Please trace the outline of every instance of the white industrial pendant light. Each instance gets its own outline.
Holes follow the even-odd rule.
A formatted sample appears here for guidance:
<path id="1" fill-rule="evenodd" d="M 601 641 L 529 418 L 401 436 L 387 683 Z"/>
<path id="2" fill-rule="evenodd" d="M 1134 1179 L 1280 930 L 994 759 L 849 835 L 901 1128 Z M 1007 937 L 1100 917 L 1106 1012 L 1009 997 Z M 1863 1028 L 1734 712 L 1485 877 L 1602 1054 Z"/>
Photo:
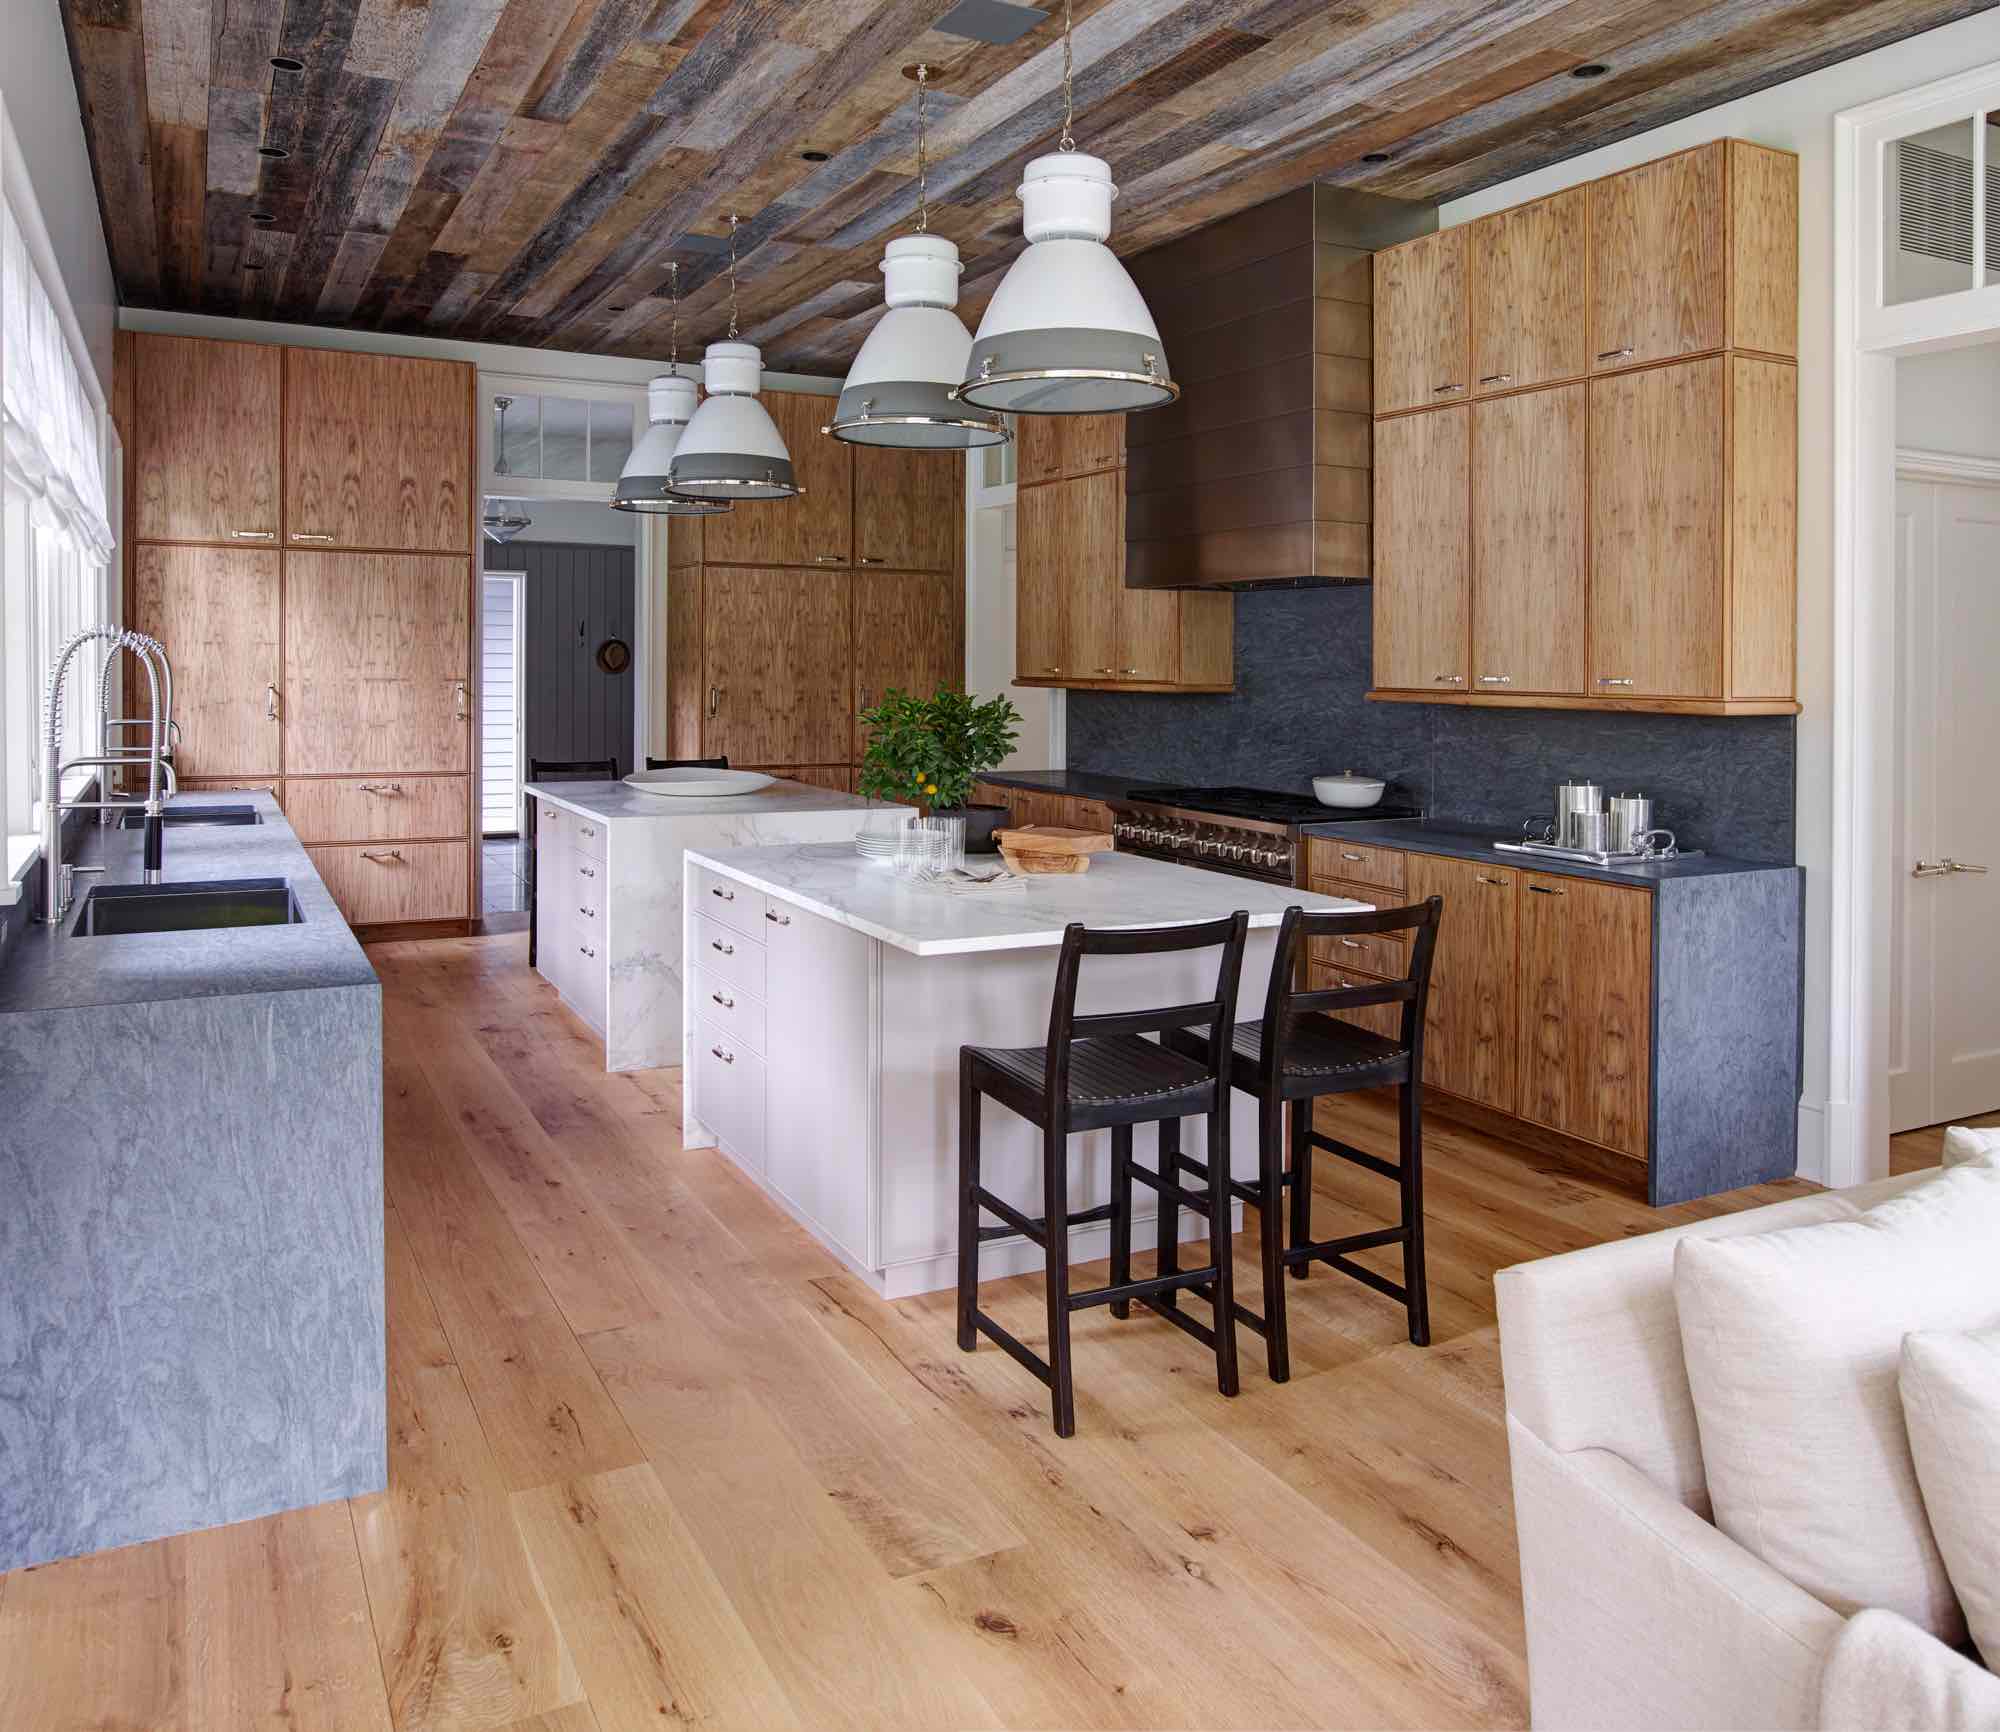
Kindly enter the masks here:
<path id="1" fill-rule="evenodd" d="M 956 399 L 986 409 L 1035 414 L 1101 413 L 1141 410 L 1165 405 L 1178 397 L 1156 325 L 1131 277 L 1106 245 L 1116 189 L 1105 160 L 1076 150 L 1072 132 L 1071 0 L 1065 0 L 1063 51 L 1064 126 L 1057 151 L 1031 160 L 1019 189 L 1028 246 L 1004 276 L 981 321 Z"/>
<path id="2" fill-rule="evenodd" d="M 625 463 L 611 503 L 615 509 L 638 513 L 664 515 L 711 515 L 731 510 L 729 502 L 675 493 L 667 484 L 668 469 L 686 427 L 698 404 L 696 382 L 678 373 L 679 286 L 677 261 L 668 265 L 672 297 L 669 371 L 655 377 L 648 386 L 648 426 Z"/>
<path id="3" fill-rule="evenodd" d="M 961 267 L 955 244 L 928 232 L 926 137 L 927 65 L 916 66 L 919 217 L 916 233 L 889 240 L 881 266 L 889 310 L 871 331 L 853 362 L 826 433 L 852 443 L 927 449 L 979 447 L 1004 443 L 1012 436 L 1002 418 L 954 402 L 952 391 L 966 376 L 971 337 L 955 311 Z"/>
<path id="4" fill-rule="evenodd" d="M 761 384 L 761 357 L 757 346 L 737 341 L 736 215 L 730 215 L 730 314 L 727 341 L 707 346 L 702 372 L 706 396 L 684 430 L 668 469 L 668 484 L 673 491 L 708 499 L 773 499 L 794 497 L 800 492 L 793 465 L 776 425 L 756 396 Z"/>

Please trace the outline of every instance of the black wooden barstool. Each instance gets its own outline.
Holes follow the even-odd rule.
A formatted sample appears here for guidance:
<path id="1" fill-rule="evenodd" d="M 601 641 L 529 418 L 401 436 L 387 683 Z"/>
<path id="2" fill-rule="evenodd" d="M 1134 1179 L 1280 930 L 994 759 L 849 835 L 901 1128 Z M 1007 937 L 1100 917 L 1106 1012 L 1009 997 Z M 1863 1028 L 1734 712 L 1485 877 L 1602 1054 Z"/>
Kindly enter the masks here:
<path id="1" fill-rule="evenodd" d="M 1238 1304 L 1236 1318 L 1266 1337 L 1269 1374 L 1278 1383 L 1290 1377 L 1283 1272 L 1301 1279 L 1319 1261 L 1405 1304 L 1411 1343 L 1430 1344 L 1422 1211 L 1422 1063 L 1427 996 L 1442 899 L 1434 896 L 1421 905 L 1354 913 L 1312 913 L 1289 908 L 1281 925 L 1263 1020 L 1236 1026 L 1231 1055 L 1231 1084 L 1257 1098 L 1259 1109 L 1259 1178 L 1231 1181 L 1230 1190 L 1259 1210 L 1264 1312 L 1259 1315 Z M 1311 1240 L 1310 1211 L 1314 1151 L 1323 1151 L 1398 1182 L 1402 1198 L 1399 1225 L 1320 1241 Z M 1408 970 L 1402 978 L 1312 990 L 1296 986 L 1309 940 L 1405 933 L 1411 935 Z M 1399 1161 L 1394 1165 L 1316 1131 L 1312 1104 L 1323 1095 L 1399 1085 Z M 1402 1005 L 1399 1034 L 1392 1038 L 1337 1019 L 1347 1012 L 1391 1003 Z M 1400 1243 L 1404 1278 L 1399 1284 L 1351 1260 L 1356 1252 Z M 1285 1166 L 1283 1115 L 1290 1108 L 1290 1167 Z M 1195 1049 L 1171 1032 L 1162 1039 L 1191 1057 Z M 1202 1164 L 1179 1156 L 1178 1166 L 1206 1179 Z M 1283 1224 L 1285 1188 L 1290 1187 L 1289 1245 Z"/>
<path id="2" fill-rule="evenodd" d="M 1047 1046 L 1012 1049 L 961 1047 L 960 1100 L 958 1346 L 970 1353 L 982 1331 L 1051 1388 L 1055 1432 L 1065 1437 L 1075 1434 L 1069 1315 L 1087 1306 L 1106 1304 L 1125 1317 L 1134 1298 L 1149 1303 L 1183 1288 L 1201 1289 L 1214 1303 L 1213 1327 L 1177 1315 L 1176 1320 L 1214 1348 L 1220 1392 L 1233 1397 L 1238 1387 L 1227 1187 L 1213 1184 L 1202 1195 L 1182 1187 L 1164 1152 L 1157 1174 L 1132 1159 L 1133 1126 L 1159 1121 L 1162 1150 L 1178 1147 L 1179 1119 L 1196 1113 L 1208 1116 L 1210 1157 L 1227 1176 L 1229 1103 L 1226 1071 L 1248 915 L 1240 912 L 1228 919 L 1171 928 L 1092 931 L 1077 923 L 1067 926 L 1058 964 Z M 1206 1001 L 1166 1008 L 1077 1015 L 1074 1001 L 1085 955 L 1156 955 L 1220 947 L 1216 992 Z M 980 1244 L 1017 1232 L 1045 1249 L 1050 1357 L 1046 1362 L 977 1307 Z M 981 1097 L 988 1094 L 1039 1128 L 1043 1136 L 1043 1214 L 1033 1218 L 981 1186 Z M 1135 1281 L 1130 1276 L 1132 1182 L 1136 1179 L 1160 1191 L 1162 1214 L 1177 1223 L 1179 1205 L 1201 1209 L 1209 1217 L 1212 1255 L 1207 1267 Z M 1113 1168 L 1110 1202 L 1077 1212 L 1067 1207 L 1069 1134 L 1108 1127 L 1112 1130 Z M 1069 1228 L 1102 1220 L 1111 1223 L 1111 1284 L 1074 1293 L 1069 1286 Z M 1141 1037 L 1170 1031 L 1183 1037 L 1184 1053 Z M 982 1208 L 1007 1224 L 990 1228 L 979 1224 Z"/>
<path id="3" fill-rule="evenodd" d="M 731 766 L 726 755 L 706 758 L 647 758 L 647 769 L 654 770 L 673 768 L 694 768 L 727 769 Z"/>
<path id="4" fill-rule="evenodd" d="M 529 782 L 619 780 L 618 762 L 615 757 L 599 760 L 559 760 L 531 758 Z M 531 795 L 527 800 L 526 827 L 522 838 L 524 871 L 529 917 L 529 965 L 536 965 L 538 939 L 536 907 L 538 803 Z"/>

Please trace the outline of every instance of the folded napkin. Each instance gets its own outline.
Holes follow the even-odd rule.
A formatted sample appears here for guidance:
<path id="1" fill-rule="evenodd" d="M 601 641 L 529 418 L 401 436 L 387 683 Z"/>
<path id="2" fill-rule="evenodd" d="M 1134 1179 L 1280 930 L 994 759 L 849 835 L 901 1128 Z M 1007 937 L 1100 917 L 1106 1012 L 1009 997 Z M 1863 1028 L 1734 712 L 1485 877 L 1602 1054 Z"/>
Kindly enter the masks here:
<path id="1" fill-rule="evenodd" d="M 916 875 L 911 879 L 913 883 L 948 894 L 968 896 L 985 896 L 1025 892 L 1027 877 L 1003 867 L 982 871 L 960 868 L 948 872 Z"/>

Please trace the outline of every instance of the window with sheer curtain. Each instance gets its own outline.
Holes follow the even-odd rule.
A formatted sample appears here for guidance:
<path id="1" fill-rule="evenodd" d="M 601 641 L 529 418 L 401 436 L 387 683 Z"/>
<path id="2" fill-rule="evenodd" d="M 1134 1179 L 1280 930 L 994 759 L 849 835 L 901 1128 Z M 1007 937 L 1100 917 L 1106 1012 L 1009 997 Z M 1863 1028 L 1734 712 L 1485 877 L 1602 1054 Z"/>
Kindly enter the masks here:
<path id="1" fill-rule="evenodd" d="M 0 542 L 0 789 L 9 839 L 31 835 L 38 827 L 42 683 L 57 651 L 76 629 L 112 618 L 111 572 L 114 547 L 104 466 L 107 421 L 88 360 L 76 352 L 29 241 L 40 221 L 10 178 L 0 209 L 0 505 L 4 505 L 4 542 Z M 61 750 L 65 760 L 97 750 L 96 683 L 102 657 L 94 644 L 75 657 Z M 24 844 L 11 844 L 9 868 L 18 867 Z"/>

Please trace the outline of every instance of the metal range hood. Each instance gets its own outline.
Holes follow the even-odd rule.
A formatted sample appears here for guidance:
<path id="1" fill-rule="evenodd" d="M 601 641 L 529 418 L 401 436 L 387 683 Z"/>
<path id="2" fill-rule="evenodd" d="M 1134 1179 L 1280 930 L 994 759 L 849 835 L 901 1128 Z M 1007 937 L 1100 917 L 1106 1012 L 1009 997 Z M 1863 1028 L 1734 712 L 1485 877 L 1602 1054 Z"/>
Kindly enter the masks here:
<path id="1" fill-rule="evenodd" d="M 1133 588 L 1234 588 L 1365 583 L 1371 580 L 1372 252 L 1437 228 L 1436 206 L 1315 184 L 1125 260 L 1159 325 L 1182 395 L 1174 405 L 1127 417 L 1126 586 Z"/>

